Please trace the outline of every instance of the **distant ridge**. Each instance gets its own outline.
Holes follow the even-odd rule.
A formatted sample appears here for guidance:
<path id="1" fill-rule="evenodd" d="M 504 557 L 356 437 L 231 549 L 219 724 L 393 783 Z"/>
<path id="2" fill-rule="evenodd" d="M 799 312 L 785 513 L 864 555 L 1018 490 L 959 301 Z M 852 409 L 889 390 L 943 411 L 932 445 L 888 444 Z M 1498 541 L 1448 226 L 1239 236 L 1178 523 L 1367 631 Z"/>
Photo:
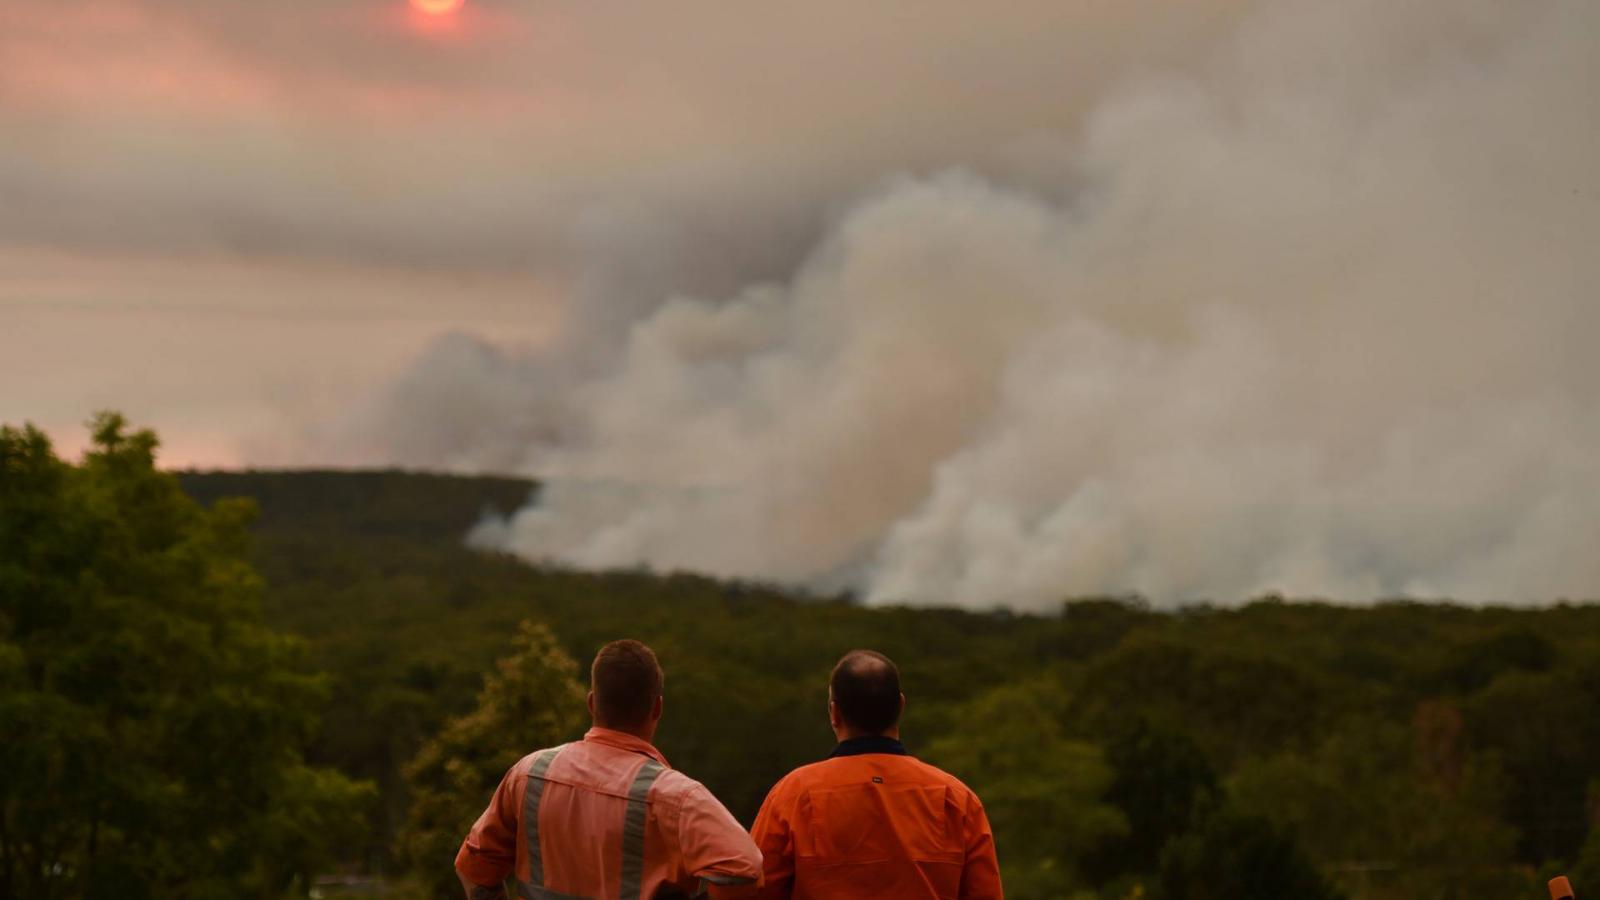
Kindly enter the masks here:
<path id="1" fill-rule="evenodd" d="M 331 534 L 458 541 L 487 513 L 510 514 L 525 504 L 538 486 L 533 480 L 496 476 L 464 476 L 397 470 L 305 470 L 181 471 L 176 474 L 185 492 L 207 506 L 225 497 L 252 497 L 260 507 L 259 532 L 283 534 Z"/>

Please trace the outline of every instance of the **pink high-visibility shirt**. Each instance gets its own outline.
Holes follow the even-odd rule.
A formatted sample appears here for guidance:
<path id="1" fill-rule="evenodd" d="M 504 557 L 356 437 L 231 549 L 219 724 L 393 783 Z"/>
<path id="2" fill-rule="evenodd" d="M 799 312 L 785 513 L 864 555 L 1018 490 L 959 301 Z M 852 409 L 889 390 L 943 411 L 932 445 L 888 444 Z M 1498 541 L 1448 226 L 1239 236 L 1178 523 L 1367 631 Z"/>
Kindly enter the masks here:
<path id="1" fill-rule="evenodd" d="M 514 873 L 522 897 L 628 900 L 695 893 L 704 883 L 720 898 L 753 894 L 762 874 L 761 855 L 744 829 L 702 784 L 670 768 L 658 749 L 635 736 L 595 726 L 578 742 L 529 754 L 509 770 L 457 853 L 456 868 L 466 879 L 481 886 L 498 886 Z"/>

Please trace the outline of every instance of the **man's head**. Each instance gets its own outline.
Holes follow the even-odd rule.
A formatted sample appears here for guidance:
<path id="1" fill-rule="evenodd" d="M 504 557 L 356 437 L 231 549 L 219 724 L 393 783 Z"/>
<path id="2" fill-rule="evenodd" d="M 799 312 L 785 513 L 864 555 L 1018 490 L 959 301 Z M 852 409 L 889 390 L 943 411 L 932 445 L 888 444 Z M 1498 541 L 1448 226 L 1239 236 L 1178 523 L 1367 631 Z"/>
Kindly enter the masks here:
<path id="1" fill-rule="evenodd" d="M 588 706 L 596 726 L 635 734 L 648 741 L 652 739 L 661 715 L 664 675 L 655 655 L 649 647 L 636 640 L 625 639 L 611 642 L 602 647 L 595 657 L 591 669 L 591 689 L 588 696 Z"/>
<path id="2" fill-rule="evenodd" d="M 830 678 L 830 721 L 838 739 L 871 735 L 898 736 L 898 722 L 906 700 L 900 688 L 898 671 L 894 663 L 881 653 L 868 650 L 854 650 L 842 657 L 834 668 Z"/>

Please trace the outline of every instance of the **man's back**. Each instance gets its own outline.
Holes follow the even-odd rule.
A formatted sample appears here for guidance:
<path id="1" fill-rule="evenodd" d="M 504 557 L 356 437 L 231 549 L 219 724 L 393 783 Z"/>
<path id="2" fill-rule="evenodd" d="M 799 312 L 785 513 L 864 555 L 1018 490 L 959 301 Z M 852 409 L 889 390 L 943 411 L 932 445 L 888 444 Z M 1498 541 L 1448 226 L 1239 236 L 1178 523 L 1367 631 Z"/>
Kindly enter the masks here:
<path id="1" fill-rule="evenodd" d="M 702 880 L 721 886 L 754 885 L 760 876 L 760 860 L 740 826 L 703 785 L 669 768 L 654 747 L 635 736 L 595 727 L 581 741 L 531 754 L 512 767 L 463 844 L 455 864 L 463 876 L 477 885 L 497 885 L 513 872 L 525 896 L 632 900 L 694 893 Z"/>
<path id="2" fill-rule="evenodd" d="M 925 898 L 943 900 L 1003 897 L 989 824 L 977 796 L 955 777 L 908 755 L 897 739 L 865 737 L 843 741 L 830 759 L 795 770 L 772 789 L 751 832 L 766 861 L 766 885 L 760 896 L 776 898 Z"/>

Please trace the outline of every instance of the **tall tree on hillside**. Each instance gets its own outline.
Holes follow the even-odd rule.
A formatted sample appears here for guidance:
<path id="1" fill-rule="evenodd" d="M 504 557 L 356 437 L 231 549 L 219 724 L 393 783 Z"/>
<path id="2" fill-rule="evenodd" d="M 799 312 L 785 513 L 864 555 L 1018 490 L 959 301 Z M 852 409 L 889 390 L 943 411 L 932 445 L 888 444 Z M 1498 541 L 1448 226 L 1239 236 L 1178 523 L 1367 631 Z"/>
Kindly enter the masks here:
<path id="1" fill-rule="evenodd" d="M 1059 724 L 1060 685 L 1043 679 L 999 687 L 962 706 L 959 732 L 929 743 L 927 758 L 961 776 L 977 792 L 992 823 L 1007 894 L 1019 900 L 1065 897 L 1086 892 L 1085 858 L 1098 847 L 1127 833 L 1127 823 L 1122 813 L 1102 800 L 1114 777 L 1097 746 L 1065 737 Z"/>
<path id="2" fill-rule="evenodd" d="M 1420 706 L 1412 733 L 1399 726 L 1351 721 L 1310 754 L 1289 753 L 1251 761 L 1234 773 L 1228 787 L 1235 808 L 1264 818 L 1294 833 L 1309 855 L 1359 897 L 1443 900 L 1489 896 L 1514 896 L 1522 885 L 1512 865 L 1516 833 L 1496 817 L 1502 782 L 1493 760 L 1469 756 L 1447 724 L 1460 718 L 1448 704 L 1431 703 Z"/>
<path id="3" fill-rule="evenodd" d="M 1115 837 L 1089 857 L 1088 870 L 1098 883 L 1120 876 L 1156 873 L 1163 849 L 1170 839 L 1186 832 L 1206 812 L 1220 804 L 1221 792 L 1217 777 L 1198 746 L 1184 734 L 1139 720 L 1110 737 L 1105 746 L 1105 757 L 1115 775 L 1105 799 L 1125 814 L 1130 829 Z"/>
<path id="4" fill-rule="evenodd" d="M 473 712 L 453 720 L 422 748 L 405 772 L 411 795 L 409 819 L 400 839 L 402 857 L 430 896 L 453 896 L 460 891 L 452 865 L 459 844 L 507 770 L 524 755 L 573 737 L 584 721 L 584 691 L 577 679 L 578 665 L 560 647 L 552 633 L 542 625 L 524 621 L 514 642 L 514 654 L 500 660 L 486 679 Z"/>
<path id="5" fill-rule="evenodd" d="M 1570 858 L 1577 853 L 1589 829 L 1585 805 L 1587 785 L 1600 771 L 1600 719 L 1594 712 L 1600 705 L 1600 659 L 1592 659 L 1563 670 L 1546 672 L 1506 671 L 1463 703 L 1468 732 L 1474 745 L 1499 757 L 1508 780 L 1502 817 L 1520 831 L 1519 851 L 1525 863 L 1535 864 Z"/>
<path id="6" fill-rule="evenodd" d="M 1591 782 L 1588 792 L 1591 827 L 1587 838 L 1571 866 L 1570 873 L 1574 886 L 1588 894 L 1600 889 L 1600 779 Z"/>
<path id="7" fill-rule="evenodd" d="M 174 478 L 154 468 L 155 435 L 147 431 L 127 432 L 123 418 L 108 413 L 94 422 L 92 447 L 79 466 L 62 461 L 37 429 L 0 428 L 0 735 L 0 896 L 22 898 L 269 897 L 308 892 L 310 879 L 358 829 L 371 788 L 304 764 L 301 753 L 313 734 L 324 690 L 320 679 L 301 670 L 299 644 L 262 626 L 257 607 L 260 583 L 246 559 L 250 503 L 226 501 L 204 510 L 181 492 Z"/>
<path id="8" fill-rule="evenodd" d="M 1342 895 L 1324 879 L 1290 833 L 1264 818 L 1223 809 L 1205 817 L 1196 829 L 1169 842 L 1161 855 L 1161 900 L 1237 900 L 1241 898 L 1294 898 L 1298 900 L 1337 900 Z"/>

